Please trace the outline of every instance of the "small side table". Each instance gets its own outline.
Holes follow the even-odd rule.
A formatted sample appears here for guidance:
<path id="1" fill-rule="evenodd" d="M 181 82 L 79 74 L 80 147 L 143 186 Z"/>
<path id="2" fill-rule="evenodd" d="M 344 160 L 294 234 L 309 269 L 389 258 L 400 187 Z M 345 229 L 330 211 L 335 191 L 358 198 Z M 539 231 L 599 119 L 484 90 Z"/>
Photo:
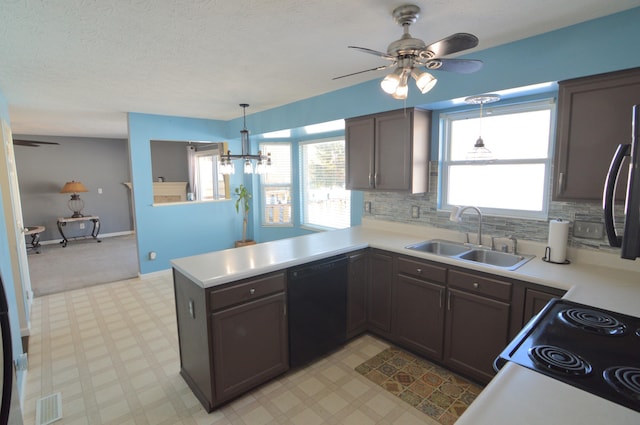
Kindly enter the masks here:
<path id="1" fill-rule="evenodd" d="M 45 226 L 27 226 L 24 232 L 25 236 L 31 236 L 30 247 L 27 247 L 27 250 L 32 250 L 39 255 L 40 251 L 40 234 L 46 230 Z"/>
<path id="2" fill-rule="evenodd" d="M 66 247 L 69 241 L 70 240 L 79 239 L 94 238 L 98 243 L 102 241 L 98 237 L 99 232 L 100 228 L 100 220 L 98 216 L 84 216 L 82 217 L 63 217 L 57 219 L 57 226 L 60 234 L 63 240 L 59 243 L 63 246 L 61 247 Z M 63 229 L 68 223 L 81 222 L 85 222 L 90 220 L 93 224 L 92 230 L 90 235 L 71 237 L 67 238 L 64 233 Z"/>

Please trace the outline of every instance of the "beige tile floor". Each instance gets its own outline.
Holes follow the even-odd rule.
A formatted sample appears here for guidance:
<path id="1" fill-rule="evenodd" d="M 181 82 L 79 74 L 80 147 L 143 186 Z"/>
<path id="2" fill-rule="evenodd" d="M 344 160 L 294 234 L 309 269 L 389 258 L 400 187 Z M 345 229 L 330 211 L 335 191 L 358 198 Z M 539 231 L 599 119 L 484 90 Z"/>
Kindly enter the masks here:
<path id="1" fill-rule="evenodd" d="M 389 346 L 385 342 L 368 335 L 352 341 L 342 349 L 302 370 L 286 374 L 210 414 L 206 413 L 179 374 L 179 356 L 171 275 L 167 274 L 157 277 L 122 281 L 36 298 L 33 304 L 28 373 L 24 409 L 25 425 L 35 424 L 36 403 L 39 398 L 58 392 L 62 393 L 63 419 L 54 424 L 77 425 L 85 424 L 98 425 L 203 425 L 216 424 L 264 425 L 283 424 L 305 425 L 332 424 L 358 425 L 379 424 L 438 424 L 430 418 L 355 372 L 356 366 Z"/>

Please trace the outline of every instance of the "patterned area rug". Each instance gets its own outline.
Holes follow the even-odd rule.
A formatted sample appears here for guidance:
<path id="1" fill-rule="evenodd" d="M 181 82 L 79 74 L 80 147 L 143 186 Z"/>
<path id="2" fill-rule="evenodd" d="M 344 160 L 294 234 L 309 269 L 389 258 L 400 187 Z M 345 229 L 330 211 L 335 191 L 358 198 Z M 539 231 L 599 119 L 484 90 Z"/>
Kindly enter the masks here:
<path id="1" fill-rule="evenodd" d="M 449 371 L 400 349 L 391 347 L 356 367 L 355 370 L 367 378 L 444 425 L 454 424 L 483 388 Z"/>

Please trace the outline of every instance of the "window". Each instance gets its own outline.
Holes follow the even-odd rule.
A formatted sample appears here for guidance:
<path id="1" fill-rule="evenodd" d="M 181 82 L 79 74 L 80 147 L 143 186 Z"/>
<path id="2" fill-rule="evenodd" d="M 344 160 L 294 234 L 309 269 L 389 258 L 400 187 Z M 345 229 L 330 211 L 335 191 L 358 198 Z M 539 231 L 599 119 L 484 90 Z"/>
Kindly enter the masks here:
<path id="1" fill-rule="evenodd" d="M 443 135 L 441 139 L 442 165 L 440 199 L 440 206 L 446 209 L 452 205 L 470 205 L 479 207 L 490 214 L 526 218 L 546 218 L 549 196 L 549 184 L 551 161 L 551 143 L 555 105 L 549 100 L 524 104 L 486 107 L 482 119 L 479 118 L 479 109 L 442 115 L 441 120 Z M 472 149 L 480 132 L 486 146 L 492 153 L 492 159 L 487 161 L 468 160 L 467 155 Z"/>
<path id="2" fill-rule="evenodd" d="M 262 224 L 266 226 L 288 226 L 292 225 L 291 189 L 292 183 L 291 160 L 291 143 L 260 143 L 260 150 L 265 153 L 271 153 L 272 163 L 271 169 L 269 173 L 261 175 L 261 180 L 263 207 L 263 213 Z"/>
<path id="3" fill-rule="evenodd" d="M 230 195 L 229 193 L 228 176 L 224 176 L 219 173 L 219 155 L 224 146 L 220 143 L 191 143 L 187 146 L 188 158 L 188 163 L 189 191 L 188 196 L 191 200 L 206 201 L 224 199 L 229 199 Z"/>
<path id="4" fill-rule="evenodd" d="M 211 200 L 224 199 L 226 191 L 225 180 L 222 174 L 218 172 L 218 159 L 217 151 L 213 152 L 209 151 L 200 151 L 195 153 L 196 169 L 196 190 L 195 199 L 200 200 Z"/>
<path id="5" fill-rule="evenodd" d="M 302 211 L 302 224 L 315 227 L 338 229 L 350 227 L 350 191 L 345 189 L 345 140 L 337 139 L 306 142 L 300 144 L 300 168 Z"/>

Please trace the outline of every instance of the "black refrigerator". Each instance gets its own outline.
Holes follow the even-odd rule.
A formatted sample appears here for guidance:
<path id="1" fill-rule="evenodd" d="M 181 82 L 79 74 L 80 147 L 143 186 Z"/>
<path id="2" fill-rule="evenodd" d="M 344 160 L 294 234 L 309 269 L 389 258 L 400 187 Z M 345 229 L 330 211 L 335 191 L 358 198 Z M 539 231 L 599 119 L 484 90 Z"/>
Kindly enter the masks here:
<path id="1" fill-rule="evenodd" d="M 621 258 L 634 260 L 640 256 L 640 121 L 640 105 L 634 105 L 632 111 L 632 120 L 631 143 L 619 145 L 612 160 L 604 186 L 603 203 L 605 227 L 609 243 L 612 247 L 621 247 Z M 614 210 L 616 184 L 619 184 L 618 179 L 619 172 L 627 156 L 629 159 L 629 169 L 625 202 L 624 230 L 622 235 L 617 235 Z"/>

